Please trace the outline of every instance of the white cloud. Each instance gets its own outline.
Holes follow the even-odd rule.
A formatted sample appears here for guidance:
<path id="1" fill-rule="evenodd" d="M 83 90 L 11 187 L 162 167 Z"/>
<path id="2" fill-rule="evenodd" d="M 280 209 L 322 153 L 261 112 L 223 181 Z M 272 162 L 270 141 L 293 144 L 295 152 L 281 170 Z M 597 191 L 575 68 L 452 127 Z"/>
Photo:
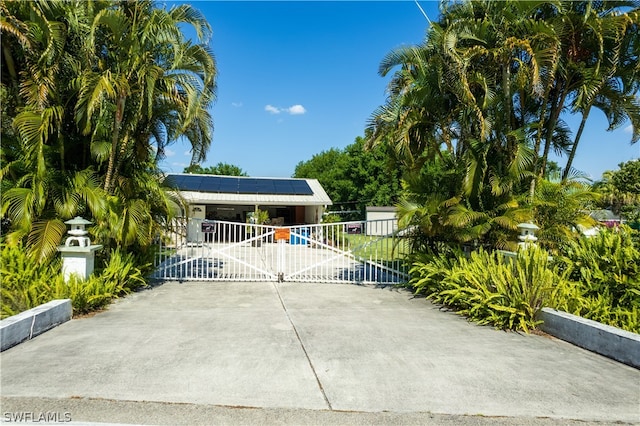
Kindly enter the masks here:
<path id="1" fill-rule="evenodd" d="M 282 111 L 280 109 L 271 105 L 266 105 L 264 110 L 272 114 L 278 114 Z"/>
<path id="2" fill-rule="evenodd" d="M 164 151 L 165 156 L 167 157 L 171 157 L 176 155 L 176 152 L 168 148 L 165 148 Z"/>
<path id="3" fill-rule="evenodd" d="M 297 104 L 292 106 L 287 109 L 288 113 L 292 115 L 301 115 L 305 113 L 306 113 L 306 109 L 301 105 L 299 104 Z"/>
<path id="4" fill-rule="evenodd" d="M 238 108 L 243 106 L 243 103 L 241 102 L 233 102 L 230 104 L 234 107 Z"/>
<path id="5" fill-rule="evenodd" d="M 287 108 L 281 108 L 273 106 L 269 104 L 265 106 L 265 111 L 266 111 L 272 114 L 280 114 L 281 112 L 285 112 L 291 115 L 301 115 L 306 113 L 306 109 L 302 105 L 298 104 L 292 106 Z"/>
<path id="6" fill-rule="evenodd" d="M 631 134 L 633 131 L 633 127 L 634 126 L 630 125 L 624 128 L 624 132 Z"/>

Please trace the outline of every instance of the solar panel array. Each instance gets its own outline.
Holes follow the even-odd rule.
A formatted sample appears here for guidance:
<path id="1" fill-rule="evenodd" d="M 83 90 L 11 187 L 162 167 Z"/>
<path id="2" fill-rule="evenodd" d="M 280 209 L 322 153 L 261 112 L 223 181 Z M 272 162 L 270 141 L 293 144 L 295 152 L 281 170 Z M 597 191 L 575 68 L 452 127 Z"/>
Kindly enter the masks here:
<path id="1" fill-rule="evenodd" d="M 188 191 L 195 191 L 211 193 L 259 194 L 280 195 L 313 195 L 313 191 L 305 180 L 289 179 L 251 178 L 229 177 L 227 176 L 176 174 L 166 176 L 165 184 L 179 190 Z"/>

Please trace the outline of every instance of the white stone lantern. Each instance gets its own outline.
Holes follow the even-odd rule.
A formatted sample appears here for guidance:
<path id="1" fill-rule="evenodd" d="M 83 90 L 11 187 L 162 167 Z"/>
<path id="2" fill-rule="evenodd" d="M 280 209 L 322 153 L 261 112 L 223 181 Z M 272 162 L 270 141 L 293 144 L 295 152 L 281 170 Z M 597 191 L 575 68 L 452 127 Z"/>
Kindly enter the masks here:
<path id="1" fill-rule="evenodd" d="M 61 253 L 63 262 L 62 269 L 65 282 L 68 281 L 71 275 L 76 275 L 82 279 L 86 279 L 90 276 L 94 269 L 95 252 L 104 246 L 100 245 L 91 245 L 85 226 L 93 223 L 78 216 L 73 219 L 64 222 L 72 227 L 68 232 L 69 236 L 66 240 L 64 245 L 57 248 Z"/>
<path id="2" fill-rule="evenodd" d="M 521 223 L 516 226 L 520 230 L 520 234 L 518 238 L 520 241 L 518 244 L 518 248 L 526 248 L 533 245 L 533 246 L 537 245 L 534 243 L 539 239 L 535 236 L 535 232 L 541 228 L 532 223 Z"/>

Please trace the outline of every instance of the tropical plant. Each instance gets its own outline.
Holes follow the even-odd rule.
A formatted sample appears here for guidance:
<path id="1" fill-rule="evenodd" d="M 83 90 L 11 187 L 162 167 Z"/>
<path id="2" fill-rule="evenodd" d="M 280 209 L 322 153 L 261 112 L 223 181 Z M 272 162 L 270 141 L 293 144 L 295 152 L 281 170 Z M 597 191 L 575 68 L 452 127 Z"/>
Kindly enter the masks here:
<path id="1" fill-rule="evenodd" d="M 50 289 L 57 279 L 61 278 L 60 269 L 60 263 L 56 262 L 45 265 L 38 264 L 33 258 L 27 255 L 20 245 L 14 247 L 4 245 L 0 247 L 0 274 L 2 278 L 2 284 L 0 288 L 1 302 L 1 318 L 5 318 L 47 302 L 53 299 Z"/>
<path id="2" fill-rule="evenodd" d="M 600 2 L 568 2 L 564 21 L 560 24 L 567 30 L 563 34 L 569 38 L 562 41 L 565 48 L 563 57 L 566 62 L 565 69 L 570 69 L 576 81 L 575 92 L 571 105 L 572 111 L 581 113 L 582 117 L 579 127 L 576 133 L 562 178 L 566 180 L 570 175 L 572 164 L 590 112 L 594 107 L 601 110 L 607 118 L 610 131 L 620 127 L 626 120 L 630 120 L 632 131 L 631 143 L 637 142 L 640 137 L 640 102 L 636 96 L 640 86 L 638 82 L 638 21 L 640 14 L 637 2 L 630 1 Z"/>
<path id="3" fill-rule="evenodd" d="M 570 242 L 563 247 L 561 260 L 563 265 L 567 270 L 570 278 L 583 284 L 585 298 L 601 298 L 608 301 L 612 307 L 618 306 L 627 308 L 640 307 L 640 247 L 636 246 L 632 238 L 633 230 L 623 225 L 614 230 L 604 228 L 595 236 Z"/>
<path id="4" fill-rule="evenodd" d="M 175 200 L 163 192 L 157 162 L 163 155 L 165 147 L 182 136 L 192 144 L 193 161 L 202 161 L 211 141 L 212 124 L 208 109 L 214 99 L 216 69 L 213 57 L 206 43 L 210 28 L 203 16 L 189 5 L 176 6 L 169 10 L 156 8 L 152 1 L 127 2 L 96 1 L 92 2 L 51 0 L 34 2 L 0 1 L 2 41 L 2 92 L 3 108 L 1 185 L 2 189 L 2 215 L 11 220 L 11 232 L 2 234 L 11 245 L 24 241 L 26 249 L 42 262 L 50 258 L 66 230 L 62 221 L 79 214 L 92 219 L 97 225 L 90 231 L 106 246 L 146 250 L 157 227 L 174 210 Z M 186 38 L 180 30 L 184 24 L 195 27 L 197 44 Z"/>
<path id="5" fill-rule="evenodd" d="M 489 253 L 481 249 L 472 253 L 468 259 L 455 252 L 424 255 L 412 264 L 410 284 L 416 293 L 424 295 L 436 303 L 449 307 L 470 320 L 482 324 L 490 324 L 498 328 L 529 331 L 541 324 L 537 314 L 542 307 L 550 307 L 637 333 L 640 331 L 640 289 L 638 283 L 638 249 L 632 247 L 628 231 L 624 229 L 621 236 L 609 231 L 598 240 L 584 239 L 570 243 L 561 257 L 552 259 L 547 251 L 534 247 L 519 251 L 515 259 L 507 261 L 499 251 Z"/>
<path id="6" fill-rule="evenodd" d="M 410 184 L 406 206 L 427 207 L 426 200 L 414 197 L 435 184 L 409 178 L 445 161 L 462 174 L 458 187 L 447 192 L 437 191 L 429 198 L 429 224 L 450 224 L 469 231 L 461 240 L 481 239 L 494 245 L 504 245 L 515 228 L 514 217 L 529 219 L 526 211 L 536 196 L 536 185 L 545 176 L 550 150 L 574 156 L 590 109 L 596 107 L 606 112 L 612 129 L 630 117 L 635 130 L 637 118 L 637 61 L 633 61 L 637 38 L 637 6 L 632 2 L 581 2 L 554 0 L 537 2 L 472 0 L 465 2 L 442 2 L 439 22 L 431 24 L 423 44 L 393 50 L 382 61 L 379 72 L 384 76 L 395 70 L 390 82 L 388 102 L 373 112 L 369 124 L 367 142 L 370 147 L 382 145 L 389 148 L 397 162 L 405 169 L 403 175 Z M 582 113 L 583 121 L 574 140 L 562 114 L 569 109 Z M 571 176 L 569 163 L 564 172 L 564 180 Z"/>
<path id="7" fill-rule="evenodd" d="M 521 250 L 513 261 L 505 260 L 502 254 L 498 252 L 491 253 L 481 250 L 472 253 L 469 259 L 462 257 L 453 258 L 444 255 L 436 256 L 428 263 L 417 262 L 411 270 L 413 277 L 411 282 L 417 293 L 424 294 L 436 303 L 446 305 L 470 320 L 482 324 L 489 324 L 501 329 L 511 329 L 528 331 L 539 326 L 538 312 L 553 298 L 557 288 L 562 288 L 567 285 L 566 278 L 556 273 L 550 262 L 548 253 L 542 249 L 532 248 L 525 250 Z"/>
<path id="8" fill-rule="evenodd" d="M 589 209 L 596 204 L 598 196 L 586 182 L 576 179 L 561 181 L 557 179 L 552 180 L 543 180 L 539 181 L 532 203 L 532 219 L 540 228 L 538 235 L 539 243 L 554 253 L 564 244 L 574 240 L 581 235 L 579 230 L 596 226 L 596 221 L 589 216 Z"/>
<path id="9" fill-rule="evenodd" d="M 601 197 L 599 205 L 604 208 L 610 208 L 614 213 L 623 215 L 630 223 L 640 223 L 640 160 L 632 160 L 618 165 L 619 169 L 614 171 L 605 171 L 600 181 L 596 182 L 593 186 L 594 191 L 601 195 Z"/>
<path id="10" fill-rule="evenodd" d="M 55 299 L 71 298 L 74 315 L 86 313 L 103 308 L 116 298 L 146 285 L 142 271 L 137 267 L 133 253 L 124 254 L 118 251 L 112 251 L 107 264 L 99 268 L 86 280 L 72 275 L 66 283 L 61 270 L 61 262 L 57 261 L 46 264 L 39 263 L 20 246 L 1 245 L 0 250 L 0 273 L 3 278 L 3 284 L 0 289 L 1 301 L 1 318 L 14 315 Z"/>

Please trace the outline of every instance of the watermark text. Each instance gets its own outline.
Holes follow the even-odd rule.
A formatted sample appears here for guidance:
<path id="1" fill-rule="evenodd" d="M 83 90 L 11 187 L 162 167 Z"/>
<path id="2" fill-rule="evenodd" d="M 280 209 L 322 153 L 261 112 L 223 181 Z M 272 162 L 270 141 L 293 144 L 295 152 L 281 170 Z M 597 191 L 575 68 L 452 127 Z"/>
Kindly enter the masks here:
<path id="1" fill-rule="evenodd" d="M 18 422 L 22 423 L 27 422 L 36 423 L 40 422 L 47 423 L 67 423 L 72 421 L 71 413 L 67 412 L 48 411 L 38 412 L 33 412 L 26 411 L 22 412 L 2 412 L 2 421 L 7 423 Z"/>

